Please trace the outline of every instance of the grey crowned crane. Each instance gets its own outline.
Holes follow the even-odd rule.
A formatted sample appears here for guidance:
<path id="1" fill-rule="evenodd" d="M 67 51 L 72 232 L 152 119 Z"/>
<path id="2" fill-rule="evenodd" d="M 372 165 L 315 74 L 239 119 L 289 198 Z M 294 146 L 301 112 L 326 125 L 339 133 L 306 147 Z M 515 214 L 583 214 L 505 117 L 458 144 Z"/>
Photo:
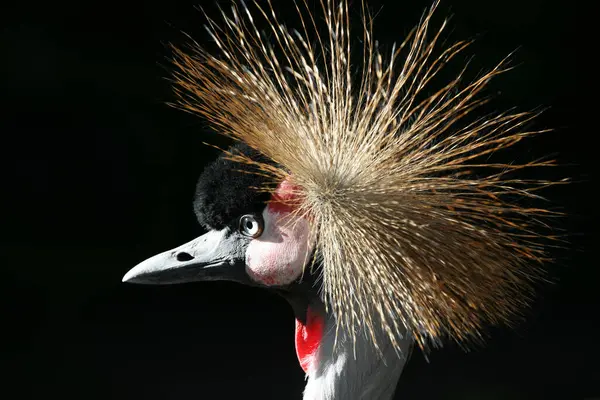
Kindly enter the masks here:
<path id="1" fill-rule="evenodd" d="M 439 50 L 437 44 L 446 23 L 432 36 L 427 32 L 437 1 L 405 40 L 384 57 L 372 36 L 372 21 L 364 11 L 362 49 L 357 58 L 351 39 L 348 0 L 321 0 L 326 33 L 318 33 L 317 18 L 297 5 L 302 29 L 289 30 L 279 22 L 271 4 L 233 5 L 230 13 L 223 12 L 221 25 L 208 18 L 208 31 L 221 53 L 214 56 L 196 44 L 184 51 L 174 47 L 174 85 L 179 108 L 206 118 L 219 132 L 239 142 L 206 168 L 198 182 L 194 206 L 198 221 L 208 232 L 181 246 L 143 261 L 124 276 L 125 283 L 167 284 L 226 279 L 275 291 L 287 299 L 296 313 L 296 354 L 308 378 L 304 400 L 391 399 L 413 344 L 425 350 L 448 339 L 464 343 L 478 338 L 485 325 L 510 322 L 530 298 L 532 279 L 540 275 L 540 264 L 545 260 L 543 224 L 538 223 L 548 210 L 524 206 L 520 199 L 537 199 L 536 190 L 557 182 L 518 180 L 512 173 L 527 167 L 551 165 L 543 160 L 520 165 L 487 162 L 489 155 L 536 133 L 523 128 L 535 114 L 506 112 L 468 120 L 467 116 L 485 101 L 478 96 L 490 79 L 508 69 L 504 61 L 480 77 L 466 83 L 462 74 L 434 90 L 426 89 L 438 72 L 470 43 L 460 42 Z M 258 16 L 266 22 L 267 32 L 257 29 Z M 360 69 L 351 68 L 358 58 Z"/>
<path id="2" fill-rule="evenodd" d="M 350 399 L 357 398 L 380 399 L 391 398 L 413 340 L 404 334 L 399 344 L 402 357 L 398 357 L 393 346 L 387 341 L 380 354 L 371 351 L 364 336 L 356 344 L 356 358 L 353 343 L 342 335 L 335 346 L 336 324 L 333 315 L 327 312 L 318 290 L 319 267 L 303 272 L 314 246 L 307 242 L 310 221 L 304 218 L 297 218 L 292 225 L 286 222 L 293 210 L 280 198 L 288 195 L 284 184 L 272 195 L 247 189 L 265 184 L 263 175 L 247 173 L 232 161 L 222 156 L 204 171 L 199 180 L 194 205 L 198 221 L 207 229 L 207 233 L 179 247 L 154 256 L 130 270 L 123 279 L 127 282 L 147 284 L 168 284 L 208 280 L 228 280 L 273 290 L 284 297 L 293 308 L 296 319 L 295 345 L 300 364 L 309 377 L 305 395 L 305 399 Z M 261 156 L 242 144 L 230 149 L 230 153 L 260 158 Z"/>

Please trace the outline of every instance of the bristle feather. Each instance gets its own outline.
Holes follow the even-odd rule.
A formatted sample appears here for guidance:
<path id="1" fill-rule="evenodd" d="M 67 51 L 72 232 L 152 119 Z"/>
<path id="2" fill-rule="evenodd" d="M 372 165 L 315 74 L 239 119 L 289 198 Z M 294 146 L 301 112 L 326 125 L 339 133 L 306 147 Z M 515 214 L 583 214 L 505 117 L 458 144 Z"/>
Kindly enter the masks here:
<path id="1" fill-rule="evenodd" d="M 541 131 L 524 131 L 524 127 L 537 113 L 501 113 L 480 118 L 460 128 L 456 124 L 487 101 L 479 95 L 492 78 L 511 69 L 506 58 L 490 71 L 467 84 L 462 84 L 467 66 L 451 81 L 422 100 L 420 96 L 441 69 L 470 45 L 470 41 L 457 42 L 433 57 L 446 23 L 427 41 L 429 25 L 438 0 L 399 46 L 394 45 L 386 60 L 372 36 L 373 22 L 362 1 L 364 49 L 358 84 L 353 79 L 348 0 L 320 0 L 328 35 L 320 36 L 313 13 L 306 17 L 295 1 L 302 29 L 290 31 L 279 23 L 270 0 L 265 7 L 255 3 L 256 15 L 263 17 L 272 38 L 269 42 L 261 32 L 247 3 L 232 7 L 231 17 L 222 12 L 224 27 L 209 19 L 207 29 L 221 54 L 217 58 L 196 45 L 191 53 L 174 48 L 174 79 L 180 108 L 203 116 L 222 134 L 244 142 L 275 162 L 277 166 L 256 162 L 242 155 L 231 155 L 234 160 L 259 167 L 273 181 L 262 190 L 271 190 L 285 178 L 300 188 L 298 214 L 312 218 L 318 259 L 323 263 L 322 292 L 327 308 L 336 315 L 339 329 L 345 329 L 352 336 L 362 329 L 375 342 L 376 333 L 382 329 L 399 350 L 398 333 L 404 324 L 422 347 L 448 336 L 456 340 L 479 339 L 484 324 L 510 323 L 530 299 L 533 279 L 544 276 L 539 264 L 545 260 L 543 241 L 555 237 L 537 232 L 545 224 L 537 219 L 552 213 L 541 208 L 520 206 L 507 197 L 538 198 L 534 191 L 560 182 L 508 178 L 507 174 L 526 168 L 553 165 L 542 160 L 521 164 L 476 162 Z M 483 169 L 496 171 L 474 178 L 470 172 Z M 312 42 L 307 31 L 314 29 L 317 41 Z"/>

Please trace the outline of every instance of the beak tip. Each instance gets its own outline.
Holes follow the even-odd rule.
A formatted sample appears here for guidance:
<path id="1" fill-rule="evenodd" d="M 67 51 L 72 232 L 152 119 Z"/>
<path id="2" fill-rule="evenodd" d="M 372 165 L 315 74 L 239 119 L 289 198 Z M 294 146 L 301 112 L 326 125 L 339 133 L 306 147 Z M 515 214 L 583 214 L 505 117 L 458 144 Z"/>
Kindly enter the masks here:
<path id="1" fill-rule="evenodd" d="M 135 279 L 137 274 L 132 270 L 130 270 L 124 275 L 122 279 L 122 283 L 135 283 Z"/>

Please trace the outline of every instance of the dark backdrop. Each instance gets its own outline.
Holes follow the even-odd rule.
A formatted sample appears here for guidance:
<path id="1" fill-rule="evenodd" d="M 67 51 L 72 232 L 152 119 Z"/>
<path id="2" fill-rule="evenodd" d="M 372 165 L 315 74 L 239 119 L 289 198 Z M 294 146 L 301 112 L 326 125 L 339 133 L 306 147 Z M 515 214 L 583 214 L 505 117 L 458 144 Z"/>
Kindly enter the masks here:
<path id="1" fill-rule="evenodd" d="M 70 4 L 63 1 L 6 5 L 2 17 L 2 67 L 1 154 L 6 173 L 2 187 L 2 315 L 2 360 L 7 368 L 2 398 L 37 398 L 48 395 L 81 399 L 224 399 L 247 398 L 300 399 L 304 382 L 293 347 L 293 313 L 284 301 L 268 293 L 227 283 L 194 284 L 174 287 L 142 287 L 121 284 L 121 276 L 140 260 L 200 235 L 190 206 L 196 177 L 217 152 L 201 143 L 226 144 L 198 119 L 167 107 L 164 103 L 173 99 L 169 86 L 166 42 L 184 44 L 183 29 L 202 43 L 208 43 L 201 14 L 193 6 L 201 3 L 210 14 L 216 12 L 213 1 L 92 1 Z M 466 353 L 452 346 L 433 353 L 428 364 L 420 353 L 414 353 L 397 389 L 404 399 L 507 399 L 546 398 L 579 399 L 599 397 L 598 331 L 592 326 L 597 309 L 598 274 L 591 241 L 592 212 L 591 185 L 595 130 L 583 126 L 585 120 L 595 118 L 585 94 L 591 92 L 594 64 L 585 64 L 583 55 L 595 51 L 590 42 L 595 27 L 583 21 L 590 12 L 582 2 L 530 0 L 489 1 L 445 0 L 438 14 L 453 13 L 451 38 L 476 38 L 474 71 L 491 66 L 517 47 L 514 59 L 519 68 L 494 82 L 499 108 L 550 106 L 538 123 L 558 130 L 529 145 L 532 154 L 554 154 L 565 166 L 561 173 L 581 181 L 564 190 L 551 191 L 548 197 L 571 214 L 563 223 L 569 232 L 572 250 L 559 252 L 552 271 L 558 283 L 543 288 L 526 322 L 513 330 L 494 330 L 487 345 Z M 383 44 L 399 40 L 416 23 L 429 1 L 370 1 L 377 16 L 377 36 Z M 288 1 L 280 0 L 275 7 L 293 20 Z"/>

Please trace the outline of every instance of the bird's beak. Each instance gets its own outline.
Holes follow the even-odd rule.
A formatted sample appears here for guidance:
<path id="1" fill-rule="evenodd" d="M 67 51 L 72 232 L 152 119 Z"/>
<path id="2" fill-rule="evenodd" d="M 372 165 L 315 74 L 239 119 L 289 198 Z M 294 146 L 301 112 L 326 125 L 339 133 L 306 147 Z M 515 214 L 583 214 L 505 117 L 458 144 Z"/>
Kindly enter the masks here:
<path id="1" fill-rule="evenodd" d="M 220 231 L 211 231 L 183 245 L 156 255 L 142 262 L 127 272 L 123 278 L 123 282 L 143 284 L 174 284 L 198 281 L 219 280 L 227 280 L 245 283 L 248 278 L 244 270 L 244 247 L 238 235 L 230 234 L 227 228 Z"/>

